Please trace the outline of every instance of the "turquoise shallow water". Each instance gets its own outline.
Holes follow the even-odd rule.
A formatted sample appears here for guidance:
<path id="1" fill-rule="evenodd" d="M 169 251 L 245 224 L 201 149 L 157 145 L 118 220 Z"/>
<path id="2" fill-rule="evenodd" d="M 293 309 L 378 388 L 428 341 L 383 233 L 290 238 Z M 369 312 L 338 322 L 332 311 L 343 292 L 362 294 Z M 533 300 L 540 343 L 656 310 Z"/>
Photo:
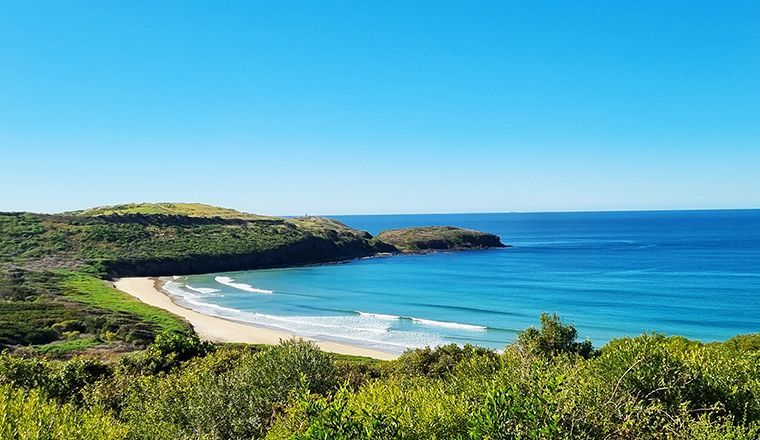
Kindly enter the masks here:
<path id="1" fill-rule="evenodd" d="M 760 332 L 760 210 L 735 211 L 697 211 L 598 213 L 534 213 L 356 216 L 335 217 L 348 225 L 374 233 L 384 229 L 421 225 L 456 225 L 495 233 L 514 248 L 424 255 L 365 259 L 341 264 L 182 277 L 167 286 L 177 301 L 202 312 L 283 329 L 318 338 L 368 346 L 398 352 L 406 348 L 450 342 L 471 343 L 499 349 L 515 338 L 517 331 L 536 323 L 540 312 L 556 312 L 576 325 L 581 335 L 599 345 L 615 337 L 654 331 L 708 341 L 725 339 L 739 333 Z"/>

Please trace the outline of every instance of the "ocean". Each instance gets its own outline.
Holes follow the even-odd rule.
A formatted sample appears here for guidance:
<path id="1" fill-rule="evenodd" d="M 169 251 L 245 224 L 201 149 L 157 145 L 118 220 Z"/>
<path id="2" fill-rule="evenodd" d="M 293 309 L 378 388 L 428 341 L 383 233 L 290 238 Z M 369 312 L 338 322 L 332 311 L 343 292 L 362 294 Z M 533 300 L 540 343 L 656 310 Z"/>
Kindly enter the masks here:
<path id="1" fill-rule="evenodd" d="M 515 339 L 517 332 L 537 323 L 540 312 L 558 313 L 564 321 L 574 323 L 581 339 L 590 339 L 597 347 L 614 338 L 654 331 L 706 341 L 724 340 L 734 335 L 760 331 L 760 210 L 455 214 L 333 216 L 352 227 L 375 234 L 384 229 L 429 225 L 453 225 L 494 233 L 512 248 L 371 258 L 318 266 L 198 275 L 177 278 L 166 285 L 176 302 L 204 313 L 290 331 L 302 335 L 399 353 L 408 348 L 449 343 L 468 343 L 499 349 Z"/>

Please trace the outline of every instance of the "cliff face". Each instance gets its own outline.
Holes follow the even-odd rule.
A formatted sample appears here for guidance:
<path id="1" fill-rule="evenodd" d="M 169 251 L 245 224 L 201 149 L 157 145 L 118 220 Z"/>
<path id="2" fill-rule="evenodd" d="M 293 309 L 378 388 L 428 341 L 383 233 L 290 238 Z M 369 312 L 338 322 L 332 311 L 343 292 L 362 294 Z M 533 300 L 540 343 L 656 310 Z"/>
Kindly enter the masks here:
<path id="1" fill-rule="evenodd" d="M 306 236 L 299 240 L 271 249 L 238 253 L 223 253 L 219 254 L 197 253 L 174 257 L 129 259 L 107 262 L 105 266 L 110 277 L 179 275 L 293 266 L 332 262 L 375 255 L 377 250 L 366 240 L 359 239 L 340 243 L 322 237 Z"/>
<path id="2" fill-rule="evenodd" d="M 413 228 L 383 232 L 374 238 L 367 232 L 359 231 L 332 219 L 309 217 L 291 219 L 261 216 L 194 204 L 139 204 L 95 209 L 57 215 L 21 213 L 0 213 L 0 262 L 35 269 L 65 268 L 89 272 L 106 277 L 177 275 L 300 265 L 338 261 L 382 253 L 417 252 L 496 247 L 504 247 L 496 235 L 452 227 Z"/>

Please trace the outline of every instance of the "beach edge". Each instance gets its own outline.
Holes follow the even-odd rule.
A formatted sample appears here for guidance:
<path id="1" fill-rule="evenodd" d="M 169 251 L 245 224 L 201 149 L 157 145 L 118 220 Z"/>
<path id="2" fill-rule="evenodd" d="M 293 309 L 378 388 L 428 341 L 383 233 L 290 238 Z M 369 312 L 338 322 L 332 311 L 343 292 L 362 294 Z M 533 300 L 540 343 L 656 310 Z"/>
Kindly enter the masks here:
<path id="1" fill-rule="evenodd" d="M 257 325 L 232 321 L 222 318 L 201 313 L 182 306 L 174 302 L 167 293 L 163 291 L 160 285 L 162 281 L 156 277 L 125 277 L 112 281 L 113 287 L 147 304 L 164 310 L 183 318 L 189 322 L 200 338 L 214 342 L 276 345 L 282 340 L 298 338 L 314 342 L 322 350 L 328 352 L 347 355 L 368 357 L 381 360 L 395 360 L 399 355 L 384 351 L 341 343 L 314 339 L 283 330 L 277 330 Z"/>

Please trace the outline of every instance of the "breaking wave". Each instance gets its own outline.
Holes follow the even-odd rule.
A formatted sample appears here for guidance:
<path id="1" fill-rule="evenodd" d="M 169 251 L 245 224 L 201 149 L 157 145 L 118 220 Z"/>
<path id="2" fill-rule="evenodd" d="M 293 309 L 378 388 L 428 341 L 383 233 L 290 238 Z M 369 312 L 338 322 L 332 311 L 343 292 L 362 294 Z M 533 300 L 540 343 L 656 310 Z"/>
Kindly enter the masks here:
<path id="1" fill-rule="evenodd" d="M 341 341 L 381 349 L 386 351 L 400 353 L 409 348 L 440 345 L 445 342 L 437 335 L 423 332 L 391 329 L 391 315 L 373 314 L 366 314 L 342 316 L 283 316 L 244 311 L 207 302 L 207 298 L 214 295 L 205 295 L 189 289 L 179 281 L 167 281 L 162 288 L 168 293 L 181 305 L 201 313 L 238 322 L 262 326 L 286 331 L 297 335 L 327 340 Z"/>
<path id="2" fill-rule="evenodd" d="M 427 319 L 417 318 L 409 318 L 414 322 L 418 324 L 430 326 L 448 328 L 465 330 L 472 331 L 486 331 L 487 327 L 483 326 L 467 324 L 452 322 L 431 320 Z"/>
<path id="3" fill-rule="evenodd" d="M 188 284 L 185 284 L 184 287 L 192 291 L 204 294 L 212 294 L 220 292 L 220 289 L 194 287 Z"/>
<path id="4" fill-rule="evenodd" d="M 401 317 L 399 316 L 387 314 L 371 313 L 367 312 L 357 311 L 356 313 L 360 316 L 375 318 L 383 320 L 394 320 L 401 319 Z"/>
<path id="5" fill-rule="evenodd" d="M 392 321 L 393 320 L 409 320 L 416 324 L 429 326 L 472 331 L 486 331 L 487 327 L 483 326 L 468 324 L 454 322 L 442 321 L 412 317 L 399 316 L 395 315 L 374 313 L 358 311 L 356 313 L 360 316 L 370 317 L 379 319 Z"/>
<path id="6" fill-rule="evenodd" d="M 268 294 L 272 294 L 274 292 L 272 290 L 262 289 L 254 287 L 248 284 L 235 282 L 233 278 L 225 276 L 216 276 L 215 281 L 221 284 L 241 290 L 254 293 Z"/>

